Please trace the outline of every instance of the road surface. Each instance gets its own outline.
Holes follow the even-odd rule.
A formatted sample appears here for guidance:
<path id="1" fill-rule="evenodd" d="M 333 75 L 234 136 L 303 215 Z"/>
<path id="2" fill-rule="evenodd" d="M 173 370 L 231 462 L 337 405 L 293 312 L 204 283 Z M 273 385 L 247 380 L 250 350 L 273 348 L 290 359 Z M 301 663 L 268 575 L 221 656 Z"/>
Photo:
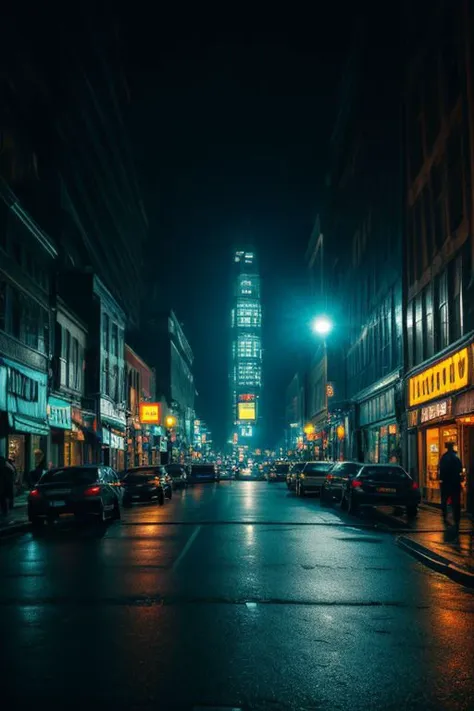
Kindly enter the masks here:
<path id="1" fill-rule="evenodd" d="M 126 512 L 121 522 L 105 528 L 78 529 L 67 523 L 0 543 L 0 607 L 2 700 L 10 702 L 4 708 L 32 708 L 32 704 L 51 709 L 192 709 L 196 707 L 229 707 L 273 711 L 288 710 L 458 710 L 474 708 L 474 593 L 425 568 L 397 547 L 394 534 L 376 527 L 377 519 L 367 515 L 355 520 L 337 508 L 321 509 L 318 499 L 296 499 L 283 485 L 260 482 L 221 482 L 178 492 L 166 506 L 142 505 Z"/>

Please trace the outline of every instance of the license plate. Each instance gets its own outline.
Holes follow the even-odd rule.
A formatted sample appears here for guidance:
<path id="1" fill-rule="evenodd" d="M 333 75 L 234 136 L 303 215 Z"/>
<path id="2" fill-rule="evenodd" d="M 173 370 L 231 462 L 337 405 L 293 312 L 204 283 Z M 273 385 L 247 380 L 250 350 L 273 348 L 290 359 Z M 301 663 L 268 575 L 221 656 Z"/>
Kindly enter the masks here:
<path id="1" fill-rule="evenodd" d="M 133 499 L 137 500 L 141 498 L 139 495 L 135 495 L 131 497 L 133 498 L 131 499 Z"/>
<path id="2" fill-rule="evenodd" d="M 397 490 L 395 488 L 391 488 L 381 487 L 382 488 L 378 488 L 377 491 L 379 493 L 396 493 Z"/>
<path id="3" fill-rule="evenodd" d="M 50 496 L 59 495 L 69 494 L 71 493 L 71 489 L 53 489 L 46 492 L 46 494 Z"/>
<path id="4" fill-rule="evenodd" d="M 64 501 L 54 500 L 56 501 L 50 501 L 49 503 L 50 507 L 54 507 L 54 508 L 58 507 L 62 507 L 66 505 L 66 502 Z"/>

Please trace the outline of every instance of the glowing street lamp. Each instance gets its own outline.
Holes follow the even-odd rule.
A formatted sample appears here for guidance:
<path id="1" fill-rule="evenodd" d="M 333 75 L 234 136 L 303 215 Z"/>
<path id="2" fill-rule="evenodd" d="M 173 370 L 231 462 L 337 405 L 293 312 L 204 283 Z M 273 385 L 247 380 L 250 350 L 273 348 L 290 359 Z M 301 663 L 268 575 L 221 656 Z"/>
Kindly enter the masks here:
<path id="1" fill-rule="evenodd" d="M 313 424 L 309 423 L 304 426 L 304 432 L 307 436 L 308 435 L 314 434 L 315 430 L 315 428 Z"/>
<path id="2" fill-rule="evenodd" d="M 177 421 L 176 417 L 172 415 L 168 415 L 165 419 L 165 423 L 167 428 L 169 429 L 173 429 L 171 428 L 175 427 Z"/>
<path id="3" fill-rule="evenodd" d="M 333 329 L 333 325 L 330 319 L 325 316 L 320 316 L 315 318 L 312 324 L 312 330 L 316 333 L 321 336 L 325 336 L 329 334 Z"/>

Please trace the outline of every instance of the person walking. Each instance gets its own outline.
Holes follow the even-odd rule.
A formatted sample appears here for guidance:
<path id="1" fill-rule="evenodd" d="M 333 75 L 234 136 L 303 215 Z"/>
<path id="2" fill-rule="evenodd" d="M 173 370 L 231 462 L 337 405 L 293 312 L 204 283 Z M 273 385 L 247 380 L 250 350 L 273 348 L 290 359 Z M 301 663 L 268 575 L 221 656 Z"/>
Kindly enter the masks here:
<path id="1" fill-rule="evenodd" d="M 7 461 L 4 456 L 0 456 L 0 509 L 3 516 L 6 517 L 11 509 L 13 509 L 14 493 L 14 484 L 15 472 L 12 466 Z"/>
<path id="2" fill-rule="evenodd" d="M 453 442 L 447 442 L 445 446 L 447 451 L 441 458 L 439 466 L 439 475 L 441 486 L 441 502 L 443 521 L 446 527 L 448 525 L 447 512 L 448 499 L 451 499 L 454 519 L 454 525 L 457 535 L 459 531 L 461 516 L 461 494 L 462 472 L 462 465 L 461 461 L 455 452 Z"/>

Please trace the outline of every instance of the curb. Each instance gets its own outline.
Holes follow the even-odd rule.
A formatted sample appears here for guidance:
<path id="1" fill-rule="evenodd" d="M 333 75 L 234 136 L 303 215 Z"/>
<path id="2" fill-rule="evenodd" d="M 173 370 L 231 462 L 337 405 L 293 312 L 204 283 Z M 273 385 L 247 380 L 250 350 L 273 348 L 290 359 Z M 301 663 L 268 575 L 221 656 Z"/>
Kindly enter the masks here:
<path id="1" fill-rule="evenodd" d="M 474 587 L 474 574 L 467 570 L 457 565 L 448 559 L 436 553 L 427 547 L 406 536 L 399 536 L 397 539 L 397 545 L 426 566 L 448 577 L 458 583 L 468 587 Z"/>
<path id="2" fill-rule="evenodd" d="M 29 521 L 25 521 L 23 522 L 14 523 L 11 525 L 0 528 L 0 539 L 9 537 L 9 536 L 26 532 L 31 529 L 31 525 Z"/>

